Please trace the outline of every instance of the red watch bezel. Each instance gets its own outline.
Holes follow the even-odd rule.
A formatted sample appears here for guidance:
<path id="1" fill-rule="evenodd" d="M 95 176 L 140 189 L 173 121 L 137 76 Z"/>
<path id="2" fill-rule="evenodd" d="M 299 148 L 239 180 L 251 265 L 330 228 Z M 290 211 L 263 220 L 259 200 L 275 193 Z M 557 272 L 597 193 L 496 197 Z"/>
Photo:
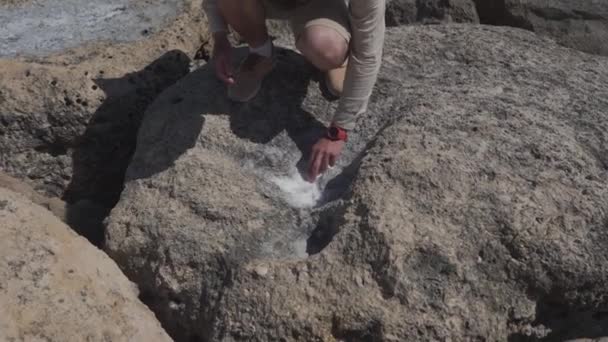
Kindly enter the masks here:
<path id="1" fill-rule="evenodd" d="M 340 127 L 332 125 L 327 129 L 327 133 L 326 134 L 327 138 L 333 141 L 345 141 L 345 143 L 348 139 L 348 135 L 346 130 Z"/>

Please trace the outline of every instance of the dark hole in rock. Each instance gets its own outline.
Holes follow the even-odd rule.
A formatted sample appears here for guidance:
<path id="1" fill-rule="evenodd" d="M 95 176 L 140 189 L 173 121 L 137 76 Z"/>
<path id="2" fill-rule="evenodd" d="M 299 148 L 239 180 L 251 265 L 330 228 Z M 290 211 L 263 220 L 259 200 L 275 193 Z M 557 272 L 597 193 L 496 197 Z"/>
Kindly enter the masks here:
<path id="1" fill-rule="evenodd" d="M 307 240 L 306 252 L 310 255 L 318 254 L 321 251 L 331 242 L 336 233 L 330 226 L 326 226 L 320 223 Z"/>
<path id="2" fill-rule="evenodd" d="M 190 342 L 201 342 L 205 340 L 200 336 L 196 334 L 192 334 L 188 340 Z"/>
<path id="3" fill-rule="evenodd" d="M 340 224 L 339 220 L 343 217 L 344 211 L 344 207 L 338 207 L 334 205 L 334 206 L 327 209 L 322 212 L 314 229 L 307 240 L 306 245 L 306 252 L 309 256 L 312 255 L 318 254 L 330 244 L 334 237 L 338 232 L 338 228 Z"/>
<path id="4" fill-rule="evenodd" d="M 42 145 L 38 146 L 34 148 L 36 150 L 35 151 L 49 154 L 54 157 L 55 157 L 68 154 L 67 153 L 67 148 L 65 145 L 58 143 L 48 143 L 50 144 Z"/>
<path id="5" fill-rule="evenodd" d="M 474 0 L 475 6 L 479 16 L 481 24 L 503 26 L 508 26 L 517 27 L 529 30 L 533 29 L 527 21 L 523 18 L 518 18 L 510 15 L 506 6 L 505 0 Z"/>
<path id="6" fill-rule="evenodd" d="M 359 329 L 348 329 L 340 328 L 338 324 L 334 318 L 334 323 L 332 329 L 332 334 L 334 338 L 345 341 L 350 342 L 375 342 L 384 341 L 383 330 L 382 325 L 378 322 L 371 322 L 366 326 Z"/>
<path id="7" fill-rule="evenodd" d="M 537 302 L 536 316 L 534 321 L 530 322 L 532 329 L 525 329 L 525 332 L 519 332 L 509 335 L 508 342 L 549 341 L 558 341 L 599 338 L 608 335 L 608 311 L 602 310 L 582 309 L 570 307 L 564 298 L 564 294 L 555 291 Z"/>

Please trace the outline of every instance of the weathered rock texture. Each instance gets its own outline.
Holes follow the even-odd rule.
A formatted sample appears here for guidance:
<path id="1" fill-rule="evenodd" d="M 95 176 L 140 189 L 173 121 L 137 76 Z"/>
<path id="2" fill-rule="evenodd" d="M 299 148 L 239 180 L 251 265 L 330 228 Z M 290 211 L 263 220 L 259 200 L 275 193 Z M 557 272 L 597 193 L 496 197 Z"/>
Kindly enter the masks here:
<path id="1" fill-rule="evenodd" d="M 56 216 L 63 221 L 67 221 L 67 215 L 65 202 L 56 197 L 50 198 L 43 195 L 34 190 L 30 185 L 22 181 L 0 171 L 0 188 L 12 191 L 45 208 L 52 212 Z"/>
<path id="2" fill-rule="evenodd" d="M 180 2 L 180 12 L 161 26 L 141 31 L 141 39 L 129 42 L 92 41 L 80 47 L 48 56 L 23 56 L 11 59 L 0 59 L 0 169 L 16 177 L 28 180 L 38 190 L 51 196 L 62 197 L 71 203 L 86 199 L 111 208 L 117 199 L 121 190 L 124 172 L 134 148 L 136 132 L 144 110 L 159 93 L 188 72 L 190 58 L 208 37 L 205 20 L 198 0 Z"/>
<path id="3" fill-rule="evenodd" d="M 116 264 L 102 252 L 77 235 L 48 211 L 13 192 L 0 188 L 0 308 L 0 341 L 11 341 L 171 341 L 149 309 L 138 300 L 136 287 L 120 271 Z"/>
<path id="4" fill-rule="evenodd" d="M 173 336 L 179 341 L 416 341 L 526 341 L 544 338 L 548 341 L 608 336 L 608 276 L 608 60 L 565 48 L 521 29 L 452 25 L 403 27 L 388 31 L 383 67 L 367 113 L 361 117 L 338 166 L 320 180 L 323 196 L 315 207 L 306 209 L 306 195 L 314 196 L 293 170 L 304 160 L 321 122 L 328 122 L 335 104 L 322 99 L 313 71 L 294 53 L 281 52 L 277 67 L 256 100 L 244 105 L 229 104 L 211 69 L 199 69 L 166 91 L 147 111 L 121 199 L 107 222 L 107 250 L 131 279 L 138 283 L 147 301 Z"/>
<path id="5" fill-rule="evenodd" d="M 181 10 L 182 0 L 109 0 L 91 3 L 83 0 L 47 0 L 41 1 L 19 0 L 11 1 L 7 4 L 1 2 L 0 20 L 3 24 L 0 28 L 0 57 L 10 57 L 19 55 L 42 56 L 80 46 L 84 43 L 95 41 L 110 40 L 116 42 L 127 42 L 139 40 L 144 29 L 150 33 L 174 18 Z"/>
<path id="6" fill-rule="evenodd" d="M 474 0 L 387 0 L 386 21 L 387 25 L 393 26 L 416 23 L 432 23 L 445 22 L 468 23 L 468 22 L 479 23 L 479 18 L 476 9 Z"/>
<path id="7" fill-rule="evenodd" d="M 482 23 L 488 24 L 513 26 L 527 29 L 555 39 L 561 44 L 590 53 L 608 55 L 608 2 L 599 0 L 475 0 L 480 18 Z"/>
<path id="8" fill-rule="evenodd" d="M 23 181 L 10 176 L 0 171 L 0 187 L 14 192 L 25 197 L 29 200 L 49 210 L 58 218 L 69 225 L 73 230 L 86 237 L 89 241 L 98 246 L 102 245 L 103 239 L 103 226 L 102 222 L 110 210 L 90 200 L 82 200 L 69 204 L 56 197 L 48 197 L 38 192 L 30 185 Z"/>

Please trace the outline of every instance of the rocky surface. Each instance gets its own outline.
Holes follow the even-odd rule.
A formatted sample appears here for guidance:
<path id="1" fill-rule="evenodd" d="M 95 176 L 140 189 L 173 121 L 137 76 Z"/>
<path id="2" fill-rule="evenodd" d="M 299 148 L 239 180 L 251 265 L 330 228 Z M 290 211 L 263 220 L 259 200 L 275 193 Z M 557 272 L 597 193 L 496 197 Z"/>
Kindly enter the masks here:
<path id="1" fill-rule="evenodd" d="M 310 145 L 331 117 L 335 104 L 322 97 L 315 72 L 296 53 L 280 51 L 277 67 L 254 102 L 243 105 L 229 103 L 221 86 L 207 66 L 197 70 L 164 92 L 148 109 L 140 131 L 137 150 L 127 172 L 125 190 L 107 222 L 106 251 L 141 288 L 144 299 L 178 341 L 398 341 L 421 340 L 560 341 L 608 336 L 608 295 L 605 284 L 608 279 L 608 119 L 608 59 L 568 49 L 526 31 L 499 27 L 451 25 L 394 28 L 388 31 L 383 67 L 367 113 L 361 118 L 337 167 L 321 178 L 317 188 L 302 181 L 298 171 L 305 163 Z"/>
<path id="2" fill-rule="evenodd" d="M 82 200 L 69 204 L 56 197 L 48 197 L 39 193 L 30 185 L 23 181 L 10 176 L 0 171 L 0 187 L 14 192 L 41 206 L 50 211 L 58 218 L 69 225 L 73 230 L 89 239 L 90 242 L 97 246 L 102 245 L 104 228 L 102 224 L 103 219 L 109 214 L 109 209 L 89 200 Z"/>
<path id="3" fill-rule="evenodd" d="M 518 27 L 534 31 L 539 34 L 554 38 L 561 44 L 590 53 L 608 55 L 608 2 L 595 0 L 579 0 L 575 1 L 567 0 L 475 0 L 479 14 L 482 23 L 497 25 L 505 25 Z"/>
<path id="4" fill-rule="evenodd" d="M 34 190 L 30 185 L 22 181 L 0 171 L 0 187 L 18 194 L 26 198 L 36 204 L 52 212 L 58 218 L 65 222 L 67 220 L 66 203 L 57 197 L 50 198 L 43 195 Z"/>
<path id="5" fill-rule="evenodd" d="M 27 55 L 42 56 L 54 52 L 60 52 L 69 48 L 74 48 L 91 41 L 111 40 L 115 42 L 127 42 L 141 39 L 141 32 L 146 30 L 151 32 L 160 28 L 167 22 L 172 20 L 181 10 L 182 0 L 109 0 L 102 2 L 88 3 L 81 0 L 39 0 L 30 2 L 10 2 L 0 11 L 0 20 L 3 24 L 0 28 L 0 57 L 12 57 L 16 55 Z"/>
<path id="6" fill-rule="evenodd" d="M 176 6 L 177 12 L 160 23 L 148 22 L 149 28 L 138 30 L 130 42 L 103 40 L 106 36 L 89 37 L 77 47 L 51 54 L 42 48 L 36 55 L 29 54 L 26 43 L 17 53 L 18 57 L 0 59 L 0 169 L 16 177 L 26 180 L 38 190 L 52 197 L 61 197 L 70 203 L 86 200 L 111 209 L 120 194 L 124 172 L 134 148 L 136 132 L 144 110 L 159 93 L 188 72 L 190 60 L 202 43 L 207 41 L 206 23 L 199 1 L 162 1 L 168 6 Z M 127 14 L 147 18 L 142 1 L 135 1 L 133 6 L 126 6 L 106 19 L 108 25 Z M 67 29 L 58 33 L 54 41 L 69 41 L 74 31 Z M 41 11 L 38 2 L 17 5 L 18 10 L 27 10 L 29 5 L 37 8 L 28 15 Z M 19 29 L 12 26 L 4 26 L 2 30 Z M 85 7 L 80 12 L 96 9 Z M 11 38 L 0 35 L 2 41 Z"/>
<path id="7" fill-rule="evenodd" d="M 393 26 L 416 23 L 432 23 L 447 22 L 466 23 L 470 22 L 475 23 L 479 23 L 479 18 L 476 9 L 474 0 L 388 0 L 386 6 L 386 22 L 388 26 Z"/>
<path id="8" fill-rule="evenodd" d="M 115 263 L 102 252 L 77 235 L 48 211 L 13 192 L 0 188 L 0 268 L 0 341 L 171 341 L 170 337 L 165 333 L 151 311 L 139 301 L 136 286 L 123 275 Z"/>

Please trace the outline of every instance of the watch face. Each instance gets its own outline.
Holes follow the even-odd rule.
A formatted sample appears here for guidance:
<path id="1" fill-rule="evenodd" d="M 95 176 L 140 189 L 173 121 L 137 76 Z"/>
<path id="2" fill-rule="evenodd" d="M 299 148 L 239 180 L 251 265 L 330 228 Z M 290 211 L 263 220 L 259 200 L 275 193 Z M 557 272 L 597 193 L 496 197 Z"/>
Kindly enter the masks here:
<path id="1" fill-rule="evenodd" d="M 332 127 L 334 126 L 330 127 L 328 132 L 330 137 L 330 138 L 335 139 L 339 138 L 338 137 L 339 131 L 337 127 Z"/>

